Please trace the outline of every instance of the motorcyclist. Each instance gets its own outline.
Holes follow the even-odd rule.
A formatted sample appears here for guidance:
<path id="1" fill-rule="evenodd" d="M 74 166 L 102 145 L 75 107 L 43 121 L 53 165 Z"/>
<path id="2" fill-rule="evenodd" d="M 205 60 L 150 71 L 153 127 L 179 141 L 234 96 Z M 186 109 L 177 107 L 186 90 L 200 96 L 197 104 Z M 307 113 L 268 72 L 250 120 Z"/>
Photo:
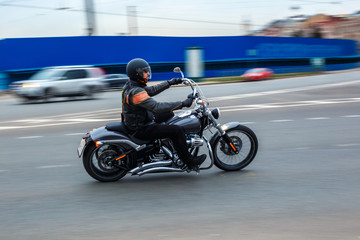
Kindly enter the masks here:
<path id="1" fill-rule="evenodd" d="M 174 78 L 151 87 L 146 85 L 151 76 L 151 69 L 149 64 L 144 59 L 136 58 L 127 63 L 126 71 L 129 78 L 122 91 L 122 103 L 123 105 L 122 120 L 130 131 L 133 132 L 135 137 L 140 139 L 149 140 L 169 138 L 171 139 L 178 154 L 181 160 L 191 169 L 200 165 L 207 159 L 205 154 L 195 157 L 188 152 L 184 130 L 181 126 L 156 123 L 154 120 L 154 114 L 160 113 L 168 113 L 184 107 L 190 107 L 194 99 L 189 97 L 183 101 L 169 102 L 158 102 L 151 97 L 167 89 L 172 85 L 176 85 L 182 83 L 182 78 Z"/>

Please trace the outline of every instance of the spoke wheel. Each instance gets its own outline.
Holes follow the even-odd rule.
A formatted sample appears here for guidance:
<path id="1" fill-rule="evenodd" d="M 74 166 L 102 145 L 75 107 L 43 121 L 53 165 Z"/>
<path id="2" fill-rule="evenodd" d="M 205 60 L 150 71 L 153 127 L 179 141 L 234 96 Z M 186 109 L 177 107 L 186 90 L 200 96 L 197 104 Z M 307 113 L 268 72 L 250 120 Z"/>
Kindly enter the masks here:
<path id="1" fill-rule="evenodd" d="M 226 171 L 232 171 L 239 170 L 247 166 L 254 158 L 257 152 L 258 142 L 256 136 L 253 131 L 248 128 L 240 125 L 235 128 L 228 130 L 227 133 L 237 151 L 235 153 L 221 137 L 218 137 L 213 146 L 214 160 L 215 165 L 219 168 Z"/>
<path id="2" fill-rule="evenodd" d="M 121 162 L 114 164 L 113 159 L 118 156 L 119 156 L 125 152 L 124 149 L 118 147 L 106 145 L 98 148 L 93 144 L 87 148 L 84 153 L 83 158 L 83 162 L 85 169 L 90 176 L 99 181 L 103 182 L 107 182 L 116 181 L 120 179 L 126 175 L 127 171 L 125 168 L 120 168 L 117 164 L 121 164 Z M 121 161 L 125 163 L 128 157 L 124 157 Z"/>

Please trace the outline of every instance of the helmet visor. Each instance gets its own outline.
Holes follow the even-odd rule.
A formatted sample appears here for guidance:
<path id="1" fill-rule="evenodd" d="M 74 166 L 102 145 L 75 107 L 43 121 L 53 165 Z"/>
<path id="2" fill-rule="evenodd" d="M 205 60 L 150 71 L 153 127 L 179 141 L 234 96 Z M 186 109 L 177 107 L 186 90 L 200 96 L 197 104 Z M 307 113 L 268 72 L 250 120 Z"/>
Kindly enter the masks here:
<path id="1" fill-rule="evenodd" d="M 148 75 L 148 79 L 151 79 L 152 74 L 150 66 L 148 67 L 146 67 L 142 68 L 142 73 L 150 73 Z"/>

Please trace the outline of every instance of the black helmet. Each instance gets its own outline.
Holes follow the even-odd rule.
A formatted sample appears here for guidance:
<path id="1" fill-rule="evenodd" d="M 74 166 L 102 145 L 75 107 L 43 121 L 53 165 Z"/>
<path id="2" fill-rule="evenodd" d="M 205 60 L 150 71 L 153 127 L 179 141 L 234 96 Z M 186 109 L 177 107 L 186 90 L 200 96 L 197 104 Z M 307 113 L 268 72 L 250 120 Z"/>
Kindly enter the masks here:
<path id="1" fill-rule="evenodd" d="M 146 60 L 140 58 L 136 58 L 134 59 L 133 59 L 127 64 L 126 71 L 130 79 L 138 81 L 142 83 L 146 83 L 151 77 L 151 70 L 150 66 Z M 149 72 L 150 74 L 148 79 L 144 79 L 143 76 L 143 72 Z"/>

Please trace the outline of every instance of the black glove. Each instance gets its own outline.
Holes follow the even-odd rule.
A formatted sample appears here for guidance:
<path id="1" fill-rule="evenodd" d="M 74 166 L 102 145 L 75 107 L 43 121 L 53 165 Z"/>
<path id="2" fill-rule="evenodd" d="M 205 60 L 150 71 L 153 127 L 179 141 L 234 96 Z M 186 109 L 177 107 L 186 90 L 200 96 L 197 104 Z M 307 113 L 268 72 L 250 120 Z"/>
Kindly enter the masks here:
<path id="1" fill-rule="evenodd" d="M 182 107 L 190 107 L 192 105 L 193 99 L 192 97 L 188 98 L 186 100 L 182 101 Z"/>
<path id="2" fill-rule="evenodd" d="M 184 81 L 180 78 L 172 78 L 172 79 L 167 81 L 169 85 L 177 85 L 183 82 Z"/>

